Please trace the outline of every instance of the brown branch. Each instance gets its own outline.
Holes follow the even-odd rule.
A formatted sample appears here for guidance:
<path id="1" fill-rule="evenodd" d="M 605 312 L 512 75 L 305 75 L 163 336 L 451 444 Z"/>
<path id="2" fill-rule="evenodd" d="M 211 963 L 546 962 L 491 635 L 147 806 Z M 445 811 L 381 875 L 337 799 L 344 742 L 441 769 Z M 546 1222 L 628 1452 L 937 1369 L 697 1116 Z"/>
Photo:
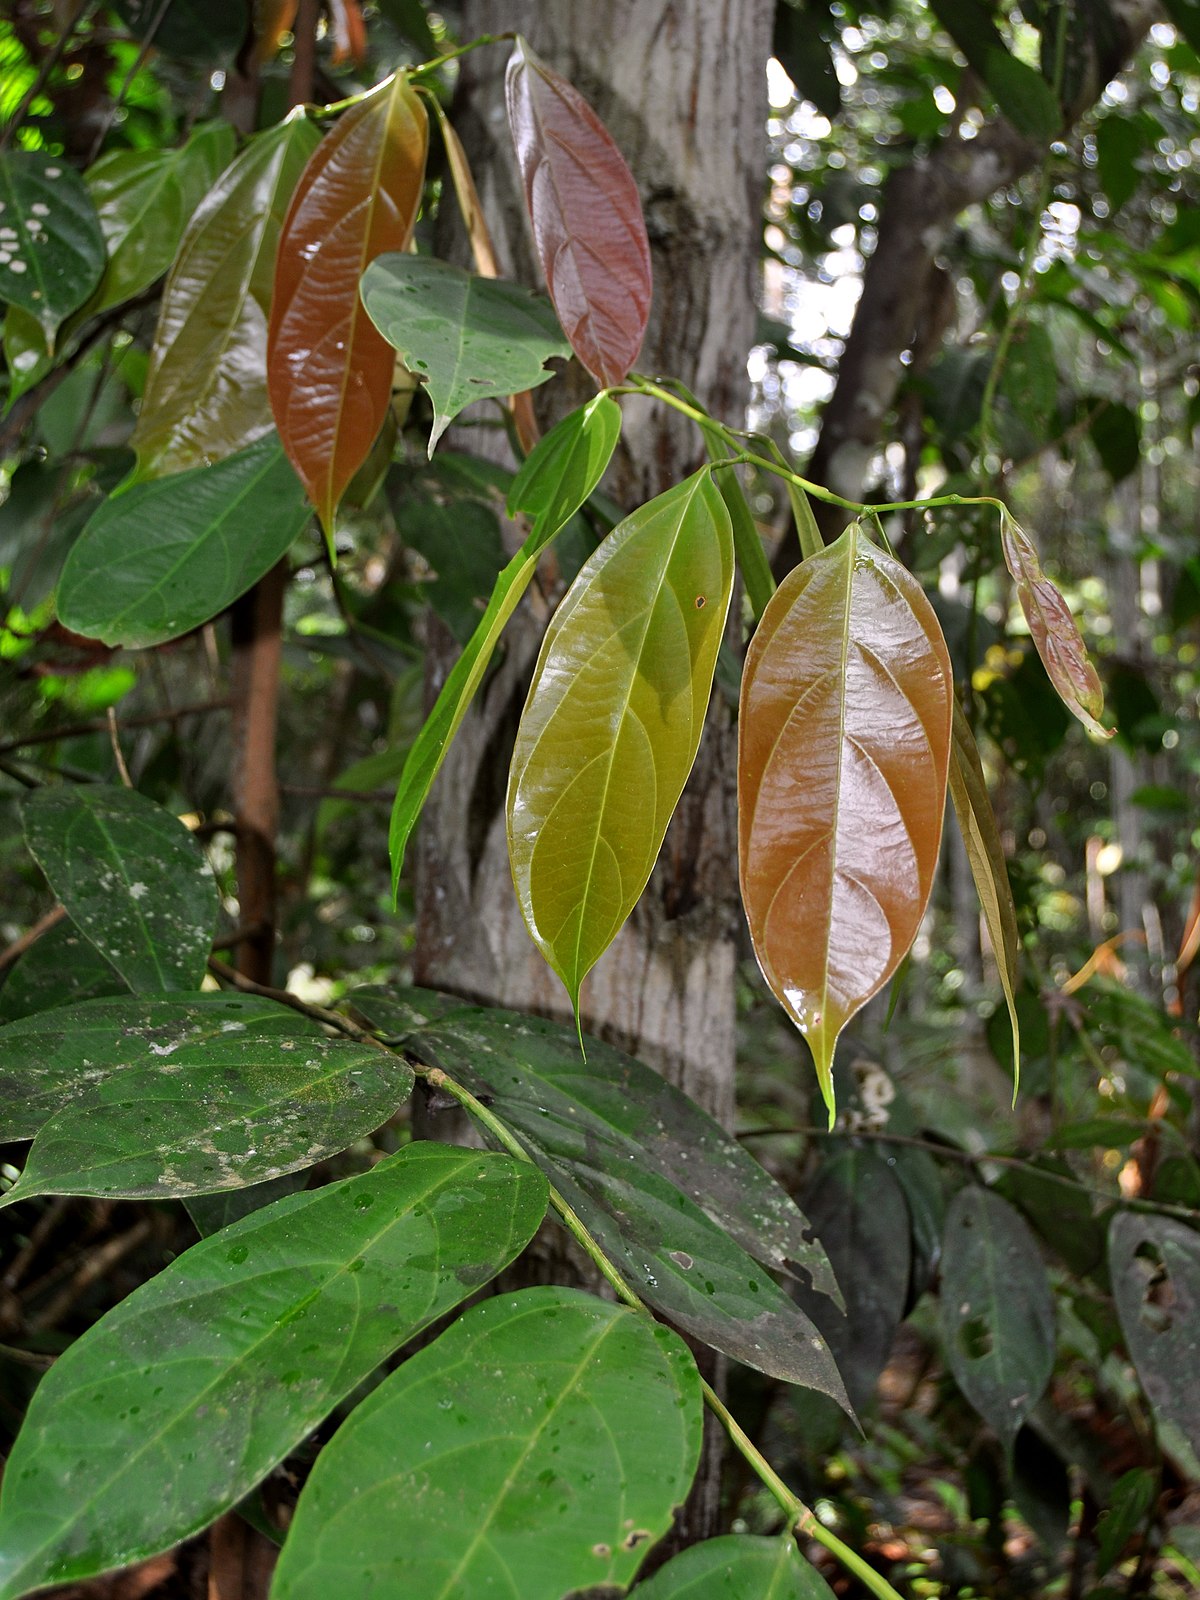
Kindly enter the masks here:
<path id="1" fill-rule="evenodd" d="M 26 932 L 11 943 L 0 955 L 0 972 L 4 971 L 13 964 L 41 937 L 65 919 L 66 911 L 60 904 L 47 913 Z"/>
<path id="2" fill-rule="evenodd" d="M 0 756 L 28 747 L 107 732 L 110 725 L 105 717 L 13 738 L 0 743 Z M 161 722 L 228 709 L 232 703 L 227 696 L 170 709 L 121 718 L 121 726 L 126 729 L 151 726 Z"/>

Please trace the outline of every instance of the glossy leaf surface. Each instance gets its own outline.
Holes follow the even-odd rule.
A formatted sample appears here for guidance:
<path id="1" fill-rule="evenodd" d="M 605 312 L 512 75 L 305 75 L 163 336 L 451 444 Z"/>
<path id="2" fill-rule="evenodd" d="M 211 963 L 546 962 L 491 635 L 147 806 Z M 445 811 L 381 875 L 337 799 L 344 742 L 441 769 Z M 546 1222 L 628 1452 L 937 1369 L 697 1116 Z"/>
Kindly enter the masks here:
<path id="1" fill-rule="evenodd" d="M 141 649 L 178 637 L 219 614 L 283 557 L 312 515 L 304 492 L 274 434 L 217 463 L 136 485 L 101 504 L 72 547 L 60 580 L 57 603 L 60 620 L 74 632 L 112 644 Z"/>
<path id="2" fill-rule="evenodd" d="M 358 1407 L 322 1453 L 302 1493 L 275 1577 L 272 1600 L 358 1600 L 402 1590 L 407 1600 L 436 1600 L 493 1593 L 545 1600 L 588 1589 L 623 1590 L 687 1493 L 698 1459 L 701 1429 L 700 1388 L 692 1358 L 676 1334 L 633 1312 L 567 1289 L 541 1288 L 489 1299 L 468 1311 L 433 1344 L 409 1359 Z"/>
<path id="3" fill-rule="evenodd" d="M 652 292 L 649 246 L 636 183 L 614 141 L 590 106 L 569 83 L 539 60 L 524 40 L 518 39 L 506 73 L 506 96 L 509 121 L 539 259 L 558 318 L 577 357 L 602 386 L 621 384 L 634 364 L 646 331 Z"/>
<path id="4" fill-rule="evenodd" d="M 960 831 L 980 903 L 1011 1023 L 1014 1067 L 1014 1095 L 1019 1081 L 1020 1059 L 1020 1035 L 1016 996 L 1020 981 L 1020 943 L 1016 915 L 1004 852 L 987 788 L 979 752 L 968 721 L 955 700 L 952 730 L 953 747 L 949 771 L 949 787 Z"/>
<path id="5" fill-rule="evenodd" d="M 364 270 L 377 255 L 406 248 L 421 199 L 428 140 L 427 115 L 405 76 L 398 73 L 344 113 L 313 154 L 300 179 L 280 235 L 268 332 L 267 373 L 271 407 L 281 440 L 329 535 L 340 496 L 369 454 L 387 411 L 395 362 L 392 348 L 375 328 L 360 302 L 359 285 Z"/>
<path id="6" fill-rule="evenodd" d="M 143 1062 L 108 1075 L 50 1118 L 38 1131 L 19 1180 L 0 1202 L 0 1206 L 40 1193 L 169 1198 L 243 1187 L 310 1166 L 372 1132 L 390 1118 L 412 1091 L 413 1074 L 400 1059 L 348 1039 L 249 1033 L 223 1034 L 165 1057 L 152 1047 Z"/>
<path id="7" fill-rule="evenodd" d="M 811 1046 L 824 1100 L 833 1115 L 832 1055 L 841 1027 L 891 976 L 914 939 L 930 893 L 939 850 L 950 751 L 952 678 L 948 653 L 932 608 L 916 580 L 852 523 L 832 546 L 799 566 L 780 584 L 751 643 L 743 675 L 739 721 L 739 850 L 742 896 L 757 957 L 767 981 Z"/>
<path id="8" fill-rule="evenodd" d="M 1055 1352 L 1055 1320 L 1050 1288 L 1035 1237 L 1020 1215 L 1005 1201 L 977 1184 L 968 1184 L 952 1201 L 946 1219 L 940 1295 L 940 1312 L 946 1356 L 955 1378 L 968 1400 L 994 1429 L 1007 1453 L 1011 1451 L 1018 1429 L 1040 1399 L 1052 1371 Z"/>
<path id="9" fill-rule="evenodd" d="M 86 178 L 104 238 L 108 257 L 102 280 L 86 308 L 90 315 L 132 299 L 169 270 L 188 224 L 234 153 L 235 137 L 228 123 L 211 123 L 198 128 L 182 150 L 117 150 L 104 155 L 89 168 Z"/>
<path id="10" fill-rule="evenodd" d="M 706 468 L 635 512 L 608 535 L 578 575 L 547 629 L 517 738 L 510 770 L 507 809 L 510 862 L 524 918 L 535 943 L 566 986 L 576 1010 L 582 980 L 613 939 L 642 892 L 697 751 L 732 588 L 733 558 L 729 516 Z"/>
<path id="11" fill-rule="evenodd" d="M 1109 1265 L 1121 1328 L 1140 1381 L 1158 1422 L 1180 1429 L 1194 1452 L 1200 1452 L 1200 1394 L 1194 1378 L 1200 1367 L 1200 1234 L 1170 1217 L 1122 1211 L 1114 1217 L 1109 1234 Z"/>
<path id="12" fill-rule="evenodd" d="M 1001 542 L 1005 563 L 1014 581 L 1018 598 L 1035 646 L 1053 686 L 1067 709 L 1091 732 L 1105 739 L 1113 733 L 1098 721 L 1103 709 L 1103 691 L 1097 671 L 1089 659 L 1075 620 L 1061 592 L 1044 574 L 1034 545 L 1005 509 L 1001 513 Z"/>
<path id="13" fill-rule="evenodd" d="M 805 1268 L 829 1295 L 837 1292 L 822 1251 L 803 1239 L 806 1223 L 764 1174 L 751 1175 L 697 1108 L 647 1081 L 653 1073 L 589 1040 L 586 1068 L 569 1029 L 510 1013 L 469 1009 L 445 1012 L 428 1027 L 412 1031 L 408 1048 L 479 1093 L 518 1131 L 529 1151 L 620 1271 L 650 1305 L 702 1342 L 777 1378 L 820 1390 L 851 1409 L 827 1343 L 809 1319 L 738 1242 L 758 1228 L 757 1254 L 776 1263 L 781 1256 Z M 422 990 L 389 1001 L 362 997 L 361 1008 L 403 1033 L 425 1008 Z M 681 1116 L 680 1138 L 673 1138 L 669 1116 Z M 702 1151 L 686 1144 L 689 1132 L 704 1140 Z M 623 1111 L 619 1104 L 623 1085 L 633 1098 Z M 594 1051 L 597 1076 L 589 1081 Z M 440 997 L 428 996 L 435 1013 Z"/>
<path id="14" fill-rule="evenodd" d="M 535 518 L 533 528 L 518 552 L 499 575 L 488 604 L 469 641 L 450 672 L 406 760 L 393 807 L 389 836 L 393 892 L 397 890 L 408 841 L 446 752 L 463 719 L 486 672 L 496 644 L 534 575 L 540 554 L 599 483 L 614 449 L 620 429 L 620 409 L 611 397 L 599 396 L 566 418 L 542 440 L 515 479 L 509 497 L 509 515 L 523 510 Z"/>
<path id="15" fill-rule="evenodd" d="M 373 262 L 364 273 L 361 289 L 363 303 L 374 324 L 412 372 L 424 378 L 435 415 L 428 445 L 430 456 L 447 425 L 467 406 L 476 401 L 506 396 L 536 387 L 554 375 L 544 363 L 552 357 L 568 357 L 571 352 L 550 306 L 521 286 L 493 278 L 478 277 L 441 260 L 407 254 L 389 254 Z"/>
<path id="16" fill-rule="evenodd" d="M 318 130 L 300 114 L 252 138 L 200 205 L 189 223 L 166 285 L 140 412 L 131 441 L 143 476 L 173 473 L 214 462 L 240 451 L 271 428 L 272 420 L 266 385 L 266 340 L 277 245 L 283 218 L 304 164 L 319 142 Z"/>
<path id="17" fill-rule="evenodd" d="M 730 1535 L 702 1541 L 674 1557 L 637 1590 L 640 1600 L 833 1600 L 833 1594 L 819 1572 L 800 1554 L 791 1536 L 768 1538 L 744 1535 Z"/>
<path id="18" fill-rule="evenodd" d="M 40 323 L 52 352 L 57 329 L 65 318 L 88 300 L 100 281 L 105 266 L 105 246 L 95 208 L 84 182 L 64 158 L 41 151 L 0 151 L 0 300 L 22 308 Z"/>
<path id="19" fill-rule="evenodd" d="M 122 996 L 82 1000 L 15 1021 L 0 1033 L 0 1139 L 30 1139 L 51 1116 L 113 1075 L 170 1059 L 172 1066 L 187 1070 L 204 1063 L 214 1043 L 249 1034 L 255 1037 L 314 1035 L 317 1027 L 293 1010 L 268 1000 L 231 993 L 197 993 L 184 999 Z"/>
<path id="20" fill-rule="evenodd" d="M 18 305 L 10 304 L 5 313 L 3 332 L 4 356 L 9 376 L 9 401 L 14 401 L 37 383 L 54 367 L 54 357 L 47 340 L 46 331 L 35 317 Z"/>
<path id="21" fill-rule="evenodd" d="M 112 966 L 68 919 L 39 937 L 10 971 L 0 991 L 0 1021 L 5 1023 L 72 1002 L 128 993 L 128 986 Z"/>
<path id="22" fill-rule="evenodd" d="M 197 989 L 205 972 L 217 909 L 217 891 L 207 860 L 184 825 L 170 813 L 134 791 L 100 785 L 75 784 L 37 790 L 24 802 L 24 832 L 30 849 L 73 922 L 136 992 Z"/>
<path id="23" fill-rule="evenodd" d="M 7 1470 L 0 1505 L 0 1594 L 9 1600 L 34 1586 L 77 1579 L 154 1554 L 205 1526 L 245 1494 L 390 1353 L 476 1290 L 523 1249 L 545 1211 L 545 1183 L 536 1171 L 505 1156 L 420 1143 L 378 1164 L 369 1172 L 311 1193 L 285 1198 L 188 1251 L 108 1313 L 61 1357 L 39 1387 Z"/>

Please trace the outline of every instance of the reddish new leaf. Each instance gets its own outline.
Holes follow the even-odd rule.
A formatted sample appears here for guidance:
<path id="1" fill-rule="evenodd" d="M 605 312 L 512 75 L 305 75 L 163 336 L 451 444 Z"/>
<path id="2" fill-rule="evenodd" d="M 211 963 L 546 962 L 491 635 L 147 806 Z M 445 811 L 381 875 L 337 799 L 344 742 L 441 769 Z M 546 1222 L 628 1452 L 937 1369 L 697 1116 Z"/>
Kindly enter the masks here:
<path id="1" fill-rule="evenodd" d="M 403 74 L 397 74 L 347 111 L 312 156 L 300 180 L 279 242 L 268 338 L 268 388 L 280 438 L 329 535 L 341 495 L 373 446 L 389 404 L 395 356 L 360 304 L 359 281 L 367 265 L 380 254 L 406 248 L 421 198 L 429 128 L 425 110 Z"/>
<path id="2" fill-rule="evenodd" d="M 603 386 L 621 384 L 633 365 L 645 336 L 652 291 L 649 246 L 636 183 L 612 138 L 591 107 L 568 82 L 543 64 L 524 40 L 518 39 L 505 76 L 508 116 L 538 254 L 556 313 L 570 344 L 585 367 Z"/>
<path id="3" fill-rule="evenodd" d="M 841 1027 L 890 977 L 914 939 L 930 893 L 940 844 L 951 738 L 952 672 L 939 624 L 918 582 L 853 523 L 833 545 L 793 570 L 771 599 L 746 656 L 739 719 L 739 844 L 742 893 L 755 950 L 766 979 L 810 1044 L 825 1102 L 833 1115 L 832 1055 Z"/>
<path id="4" fill-rule="evenodd" d="M 1006 510 L 1001 507 L 1001 538 L 1004 561 L 1015 583 L 1019 602 L 1036 648 L 1054 688 L 1066 707 L 1093 733 L 1108 739 L 1113 733 L 1097 721 L 1103 709 L 1103 692 L 1099 676 L 1087 655 L 1086 648 L 1069 607 L 1057 587 L 1044 574 L 1034 544 Z"/>

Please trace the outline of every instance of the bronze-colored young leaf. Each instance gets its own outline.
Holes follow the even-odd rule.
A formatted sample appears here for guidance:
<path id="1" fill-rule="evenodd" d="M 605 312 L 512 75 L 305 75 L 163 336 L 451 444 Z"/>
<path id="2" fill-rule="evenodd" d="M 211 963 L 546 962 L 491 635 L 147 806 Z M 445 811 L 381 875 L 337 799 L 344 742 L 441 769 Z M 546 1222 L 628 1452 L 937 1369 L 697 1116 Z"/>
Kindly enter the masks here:
<path id="1" fill-rule="evenodd" d="M 953 708 L 953 757 L 949 766 L 949 787 L 1009 1013 L 1012 1032 L 1015 1095 L 1019 1080 L 1020 1060 L 1019 1020 L 1015 996 L 1019 981 L 1020 942 L 1015 909 L 1003 849 L 987 789 L 986 781 L 971 727 L 956 701 Z"/>
<path id="2" fill-rule="evenodd" d="M 739 846 L 742 893 L 754 946 L 766 980 L 811 1046 L 824 1099 L 833 1116 L 832 1055 L 840 1029 L 895 970 L 915 937 L 931 889 L 941 835 L 951 735 L 952 676 L 948 653 L 934 612 L 916 580 L 853 524 L 825 551 L 794 569 L 769 604 L 746 657 L 739 720 Z"/>
<path id="3" fill-rule="evenodd" d="M 266 335 L 276 251 L 284 214 L 303 167 L 320 140 L 316 128 L 303 116 L 295 115 L 251 139 L 192 216 L 167 281 L 140 411 L 131 442 L 139 457 L 139 477 L 158 477 L 210 464 L 236 453 L 270 430 L 272 421 L 266 386 Z"/>
<path id="4" fill-rule="evenodd" d="M 729 516 L 706 468 L 630 515 L 607 537 L 580 572 L 547 630 L 516 741 L 508 788 L 509 857 L 523 913 L 532 938 L 566 986 L 576 1009 L 582 980 L 613 939 L 642 892 L 697 751 L 732 588 L 733 556 Z"/>
<path id="5" fill-rule="evenodd" d="M 558 318 L 579 360 L 603 386 L 622 383 L 637 357 L 646 331 L 652 292 L 649 246 L 636 183 L 613 139 L 592 108 L 573 87 L 539 60 L 524 40 L 518 39 L 507 69 L 506 92 L 508 115 L 538 255 Z"/>
<path id="6" fill-rule="evenodd" d="M 1034 544 L 1006 510 L 1001 508 L 1001 541 L 1005 563 L 1014 581 L 1018 598 L 1035 646 L 1051 682 L 1066 707 L 1091 732 L 1107 740 L 1113 733 L 1098 721 L 1103 708 L 1103 690 L 1070 609 L 1058 588 L 1044 574 Z"/>
<path id="7" fill-rule="evenodd" d="M 428 141 L 428 116 L 403 73 L 394 75 L 342 116 L 314 153 L 300 179 L 280 237 L 268 335 L 267 376 L 270 399 L 281 440 L 329 535 L 340 496 L 369 454 L 388 408 L 395 358 L 391 347 L 373 325 L 359 299 L 359 282 L 367 265 L 379 254 L 406 248 L 421 198 Z"/>

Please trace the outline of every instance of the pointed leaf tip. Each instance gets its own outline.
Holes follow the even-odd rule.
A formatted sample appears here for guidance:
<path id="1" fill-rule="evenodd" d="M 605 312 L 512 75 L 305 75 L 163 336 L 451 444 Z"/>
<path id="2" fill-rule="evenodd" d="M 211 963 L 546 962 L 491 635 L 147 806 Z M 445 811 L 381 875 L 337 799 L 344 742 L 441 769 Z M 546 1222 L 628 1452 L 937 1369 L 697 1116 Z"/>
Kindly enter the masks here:
<path id="1" fill-rule="evenodd" d="M 638 357 L 648 322 L 652 292 L 649 243 L 636 183 L 614 140 L 587 101 L 564 79 L 539 60 L 524 39 L 518 38 L 505 76 L 508 117 L 538 255 L 557 316 L 578 358 L 603 387 L 622 383 Z"/>
<path id="2" fill-rule="evenodd" d="M 746 657 L 739 717 L 739 850 L 742 893 L 753 943 L 765 978 L 811 1046 L 824 1101 L 833 1115 L 832 1057 L 842 1027 L 894 972 L 916 935 L 931 890 L 940 841 L 950 751 L 952 678 L 949 656 L 935 615 L 919 584 L 899 563 L 872 544 L 859 524 L 852 524 L 835 543 L 791 572 L 768 606 Z"/>

